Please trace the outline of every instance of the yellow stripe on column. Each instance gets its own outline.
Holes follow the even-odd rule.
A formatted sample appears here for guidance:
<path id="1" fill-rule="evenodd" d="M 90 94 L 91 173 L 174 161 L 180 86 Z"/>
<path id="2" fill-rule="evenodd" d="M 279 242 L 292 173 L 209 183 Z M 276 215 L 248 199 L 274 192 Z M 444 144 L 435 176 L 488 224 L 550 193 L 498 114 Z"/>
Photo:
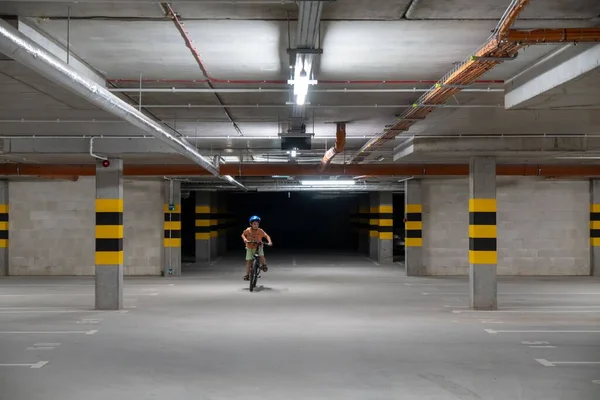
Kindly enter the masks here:
<path id="1" fill-rule="evenodd" d="M 96 251 L 95 254 L 95 265 L 117 265 L 123 263 L 123 251 L 114 251 L 100 252 Z"/>
<path id="2" fill-rule="evenodd" d="M 195 213 L 200 214 L 210 214 L 210 206 L 206 206 L 202 205 L 200 206 L 196 206 L 195 209 Z"/>
<path id="3" fill-rule="evenodd" d="M 590 212 L 600 212 L 600 204 L 591 204 L 590 207 Z M 0 212 L 4 212 L 2 211 L 0 211 Z"/>
<path id="4" fill-rule="evenodd" d="M 408 213 L 422 213 L 422 204 L 408 204 L 407 203 L 405 212 Z"/>
<path id="5" fill-rule="evenodd" d="M 123 199 L 96 199 L 96 212 L 123 212 Z"/>
<path id="6" fill-rule="evenodd" d="M 181 238 L 164 238 L 164 242 L 163 243 L 164 247 L 181 247 Z"/>
<path id="7" fill-rule="evenodd" d="M 0 239 L 0 248 L 7 248 L 8 246 L 8 239 Z"/>
<path id="8" fill-rule="evenodd" d="M 393 238 L 393 232 L 379 232 L 379 239 L 386 240 L 392 240 Z"/>
<path id="9" fill-rule="evenodd" d="M 590 238 L 590 245 L 593 247 L 600 247 L 600 238 Z"/>
<path id="10" fill-rule="evenodd" d="M 164 224 L 164 230 L 181 230 L 181 221 L 165 221 Z"/>
<path id="11" fill-rule="evenodd" d="M 406 221 L 405 224 L 405 229 L 408 230 L 422 230 L 422 221 Z"/>
<path id="12" fill-rule="evenodd" d="M 497 238 L 497 225 L 469 225 L 469 238 Z"/>
<path id="13" fill-rule="evenodd" d="M 469 200 L 469 212 L 497 212 L 497 203 L 496 199 L 491 199 L 473 198 Z"/>
<path id="14" fill-rule="evenodd" d="M 422 240 L 424 239 L 420 238 L 405 238 L 405 246 L 408 247 L 422 247 L 423 242 Z"/>
<path id="15" fill-rule="evenodd" d="M 474 264 L 497 264 L 497 251 L 473 251 L 469 250 L 469 263 Z"/>
<path id="16" fill-rule="evenodd" d="M 124 237 L 123 232 L 123 225 L 96 225 L 95 230 L 95 237 L 98 239 L 121 239 Z"/>
<path id="17" fill-rule="evenodd" d="M 382 205 L 377 208 L 379 208 L 378 212 L 381 213 L 393 213 L 393 206 L 391 205 Z"/>
<path id="18" fill-rule="evenodd" d="M 3 221 L 5 222 L 0 222 L 0 230 L 8 230 L 9 228 L 8 223 L 9 225 L 8 221 Z"/>
<path id="19" fill-rule="evenodd" d="M 206 240 L 210 239 L 210 233 L 208 232 L 199 232 L 195 233 L 195 239 L 198 240 Z"/>
<path id="20" fill-rule="evenodd" d="M 8 213 L 9 211 L 9 205 L 7 204 L 0 204 L 0 213 Z"/>

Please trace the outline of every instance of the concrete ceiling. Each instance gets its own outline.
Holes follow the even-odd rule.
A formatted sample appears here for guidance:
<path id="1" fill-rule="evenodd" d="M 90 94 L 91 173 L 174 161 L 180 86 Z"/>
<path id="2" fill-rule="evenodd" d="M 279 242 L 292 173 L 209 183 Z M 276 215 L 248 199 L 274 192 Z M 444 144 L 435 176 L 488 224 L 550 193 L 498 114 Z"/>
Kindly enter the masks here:
<path id="1" fill-rule="evenodd" d="M 510 1 L 490 0 L 339 0 L 323 4 L 320 41 L 324 53 L 318 58 L 314 76 L 321 81 L 390 80 L 438 80 L 485 42 Z M 159 3 L 133 0 L 118 2 L 82 0 L 75 2 L 37 1 L 0 1 L 0 14 L 27 17 L 26 21 L 64 49 L 68 46 L 73 56 L 106 79 L 116 80 L 107 87 L 138 88 L 140 76 L 144 79 L 143 88 L 209 88 L 200 81 L 205 78 L 173 23 L 166 17 Z M 219 79 L 263 81 L 287 80 L 289 71 L 288 14 L 292 48 L 295 41 L 298 5 L 285 1 L 246 2 L 242 0 L 216 2 L 200 0 L 196 2 L 171 1 L 211 76 Z M 83 136 L 140 136 L 142 132 L 6 57 L 0 63 L 0 136 L 70 136 L 74 139 L 54 139 L 38 142 L 30 137 L 14 143 L 12 155 L 5 152 L 5 160 L 23 159 L 43 163 L 68 163 L 91 162 Z M 286 159 L 277 135 L 284 131 L 290 110 L 288 92 L 262 93 L 222 93 L 218 94 L 245 137 L 241 140 L 213 93 L 150 93 L 118 95 L 132 104 L 141 103 L 146 114 L 165 123 L 166 128 L 189 138 L 206 156 L 249 157 L 265 161 L 267 156 Z M 544 95 L 543 107 L 505 111 L 503 92 L 461 92 L 447 104 L 454 108 L 441 108 L 413 126 L 405 135 L 541 135 L 600 134 L 600 69 L 594 70 Z M 422 92 L 375 92 L 382 89 L 426 89 L 431 84 L 321 83 L 314 89 L 373 89 L 370 93 L 316 92 L 309 94 L 307 132 L 316 134 L 312 151 L 303 152 L 305 162 L 316 162 L 333 141 L 336 121 L 349 121 L 346 151 L 348 157 L 420 97 Z M 533 0 L 514 27 L 521 29 L 600 26 L 600 3 L 596 0 Z M 504 63 L 485 74 L 481 79 L 508 81 L 535 64 L 542 63 L 562 46 L 538 45 L 523 49 L 516 60 Z M 119 151 L 115 141 L 98 141 L 105 154 L 122 154 L 127 163 L 186 163 L 185 159 L 169 151 Z M 400 138 L 385 145 L 367 161 L 391 162 L 394 147 L 405 139 Z M 288 88 L 285 84 L 255 83 L 238 84 L 214 83 L 213 88 Z M 489 83 L 472 86 L 479 89 L 503 89 L 503 85 Z M 437 154 L 430 159 L 438 163 L 442 156 Z M 333 162 L 345 162 L 340 155 Z M 511 153 L 501 155 L 510 161 Z"/>

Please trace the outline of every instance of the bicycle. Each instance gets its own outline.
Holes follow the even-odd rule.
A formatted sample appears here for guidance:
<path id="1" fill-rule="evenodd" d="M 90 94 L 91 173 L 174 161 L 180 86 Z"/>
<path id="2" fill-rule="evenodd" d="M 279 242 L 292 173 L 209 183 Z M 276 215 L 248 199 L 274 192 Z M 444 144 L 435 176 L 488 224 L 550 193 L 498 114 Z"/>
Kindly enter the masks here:
<path id="1" fill-rule="evenodd" d="M 259 253 L 259 249 L 266 244 L 262 242 L 249 241 L 248 243 L 257 245 L 256 249 L 254 253 L 249 280 L 249 289 L 252 293 L 256 285 L 257 281 L 260 277 L 261 268 L 260 264 Z"/>

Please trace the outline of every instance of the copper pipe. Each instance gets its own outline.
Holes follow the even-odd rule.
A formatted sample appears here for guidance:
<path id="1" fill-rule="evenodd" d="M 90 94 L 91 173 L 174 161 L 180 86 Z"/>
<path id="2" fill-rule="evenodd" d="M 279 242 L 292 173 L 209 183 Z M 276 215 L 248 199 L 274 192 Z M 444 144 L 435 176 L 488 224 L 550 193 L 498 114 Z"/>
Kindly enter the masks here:
<path id="1" fill-rule="evenodd" d="M 318 171 L 314 164 L 273 164 L 249 163 L 247 164 L 225 164 L 220 166 L 222 174 L 241 177 L 269 177 L 274 175 L 303 176 L 333 175 L 340 176 L 434 176 L 469 176 L 469 165 L 463 164 L 330 164 L 326 171 L 322 173 Z M 74 164 L 16 164 L 9 163 L 0 165 L 0 176 L 31 176 L 58 179 L 73 179 L 77 176 L 94 176 L 96 171 L 95 164 L 78 165 Z M 522 165 L 497 165 L 497 176 L 581 177 L 600 177 L 600 165 L 538 165 L 528 164 Z M 143 164 L 139 165 L 125 164 L 123 168 L 123 175 L 128 176 L 211 177 L 212 175 L 199 166 L 192 164 L 171 164 L 165 165 Z"/>
<path id="2" fill-rule="evenodd" d="M 523 30 L 511 30 L 504 40 L 510 43 L 517 43 L 521 45 L 533 45 L 538 44 L 574 42 L 578 43 L 591 42 L 600 42 L 600 28 L 565 28 L 563 29 L 545 29 Z"/>
<path id="3" fill-rule="evenodd" d="M 346 122 L 337 122 L 336 127 L 336 138 L 334 146 L 327 150 L 321 161 L 320 170 L 322 172 L 336 155 L 344 150 L 346 139 Z"/>
<path id="4" fill-rule="evenodd" d="M 492 60 L 481 61 L 471 58 L 448 76 L 437 82 L 430 92 L 423 95 L 413 109 L 407 110 L 395 124 L 370 140 L 363 146 L 351 160 L 352 163 L 359 163 L 365 160 L 369 153 L 391 139 L 406 131 L 419 120 L 426 118 L 435 108 L 426 106 L 430 104 L 435 105 L 443 104 L 460 91 L 460 86 L 469 85 L 501 62 Z M 491 37 L 473 56 L 479 57 L 513 57 L 523 45 L 515 43 L 507 42 L 505 38 L 517 17 L 530 0 L 517 0 L 505 14 L 505 18 L 500 22 L 496 35 Z"/>

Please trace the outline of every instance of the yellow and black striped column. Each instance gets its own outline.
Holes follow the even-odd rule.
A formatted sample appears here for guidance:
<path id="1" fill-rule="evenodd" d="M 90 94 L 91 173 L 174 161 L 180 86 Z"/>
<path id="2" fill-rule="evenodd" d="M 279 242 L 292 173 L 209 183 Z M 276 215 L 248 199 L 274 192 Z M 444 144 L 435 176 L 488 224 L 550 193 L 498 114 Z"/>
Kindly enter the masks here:
<path id="1" fill-rule="evenodd" d="M 496 273 L 498 257 L 497 253 L 496 188 L 496 163 L 493 157 L 475 157 L 471 159 L 469 182 L 470 187 L 469 206 L 469 251 L 468 256 L 470 267 L 470 301 L 472 309 L 493 310 L 497 308 L 497 280 Z"/>
<path id="2" fill-rule="evenodd" d="M 371 199 L 369 225 L 370 253 L 371 258 L 381 263 L 393 263 L 393 205 L 391 192 L 380 192 L 378 193 L 371 193 L 370 198 Z"/>
<path id="3" fill-rule="evenodd" d="M 592 276 L 600 276 L 600 179 L 592 179 L 590 182 L 590 267 Z"/>
<path id="4" fill-rule="evenodd" d="M 177 276 L 181 275 L 181 232 L 182 228 L 181 215 L 181 181 L 167 180 L 164 184 L 164 203 L 163 207 L 164 217 L 163 228 L 164 232 L 163 237 L 163 265 L 162 272 L 164 276 Z"/>
<path id="5" fill-rule="evenodd" d="M 358 218 L 359 240 L 359 252 L 366 254 L 370 253 L 369 247 L 370 237 L 370 221 L 369 196 L 365 194 L 361 194 L 359 197 L 359 213 Z"/>
<path id="6" fill-rule="evenodd" d="M 469 199 L 469 263 L 475 265 L 482 264 L 489 265 L 493 265 L 497 264 L 497 232 L 496 209 L 496 199 Z"/>
<path id="7" fill-rule="evenodd" d="M 425 274 L 423 266 L 422 252 L 423 242 L 423 210 L 422 183 L 420 179 L 405 180 L 405 216 L 404 220 L 405 230 L 405 264 L 407 276 L 421 276 Z"/>
<path id="8" fill-rule="evenodd" d="M 211 200 L 211 196 L 210 192 L 202 192 L 198 191 L 194 193 L 196 197 L 195 216 L 195 227 L 196 249 L 196 262 L 208 262 L 216 256 L 212 251 L 211 241 L 212 223 L 213 218 L 212 213 Z"/>
<path id="9" fill-rule="evenodd" d="M 218 255 L 219 223 L 218 215 L 219 211 L 218 198 L 218 194 L 215 192 L 210 192 L 210 210 L 211 214 L 210 225 L 210 238 L 211 254 L 211 258 L 217 257 Z"/>
<path id="10" fill-rule="evenodd" d="M 96 168 L 96 194 L 95 209 L 96 213 L 95 236 L 96 240 L 95 249 L 95 301 L 96 309 L 105 310 L 115 310 L 123 308 L 123 280 L 124 246 L 123 211 L 122 160 L 111 159 L 109 167 L 105 167 L 98 161 Z"/>
<path id="11" fill-rule="evenodd" d="M 5 276 L 9 275 L 8 253 L 9 251 L 9 204 L 8 189 L 9 183 L 5 179 L 0 182 L 0 276 Z"/>
<path id="12" fill-rule="evenodd" d="M 218 241 L 218 255 L 222 256 L 226 254 L 227 248 L 227 232 L 228 228 L 227 211 L 227 197 L 226 193 L 218 193 L 217 219 Z"/>

